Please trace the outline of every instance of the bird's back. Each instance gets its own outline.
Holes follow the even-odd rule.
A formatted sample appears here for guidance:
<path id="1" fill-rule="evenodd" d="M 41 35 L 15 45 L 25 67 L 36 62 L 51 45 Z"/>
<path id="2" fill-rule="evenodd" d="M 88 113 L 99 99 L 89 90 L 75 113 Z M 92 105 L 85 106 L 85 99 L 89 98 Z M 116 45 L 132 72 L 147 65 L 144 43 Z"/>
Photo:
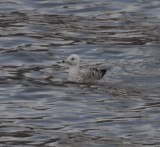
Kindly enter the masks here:
<path id="1" fill-rule="evenodd" d="M 103 69 L 91 68 L 87 69 L 89 70 L 84 70 L 84 71 L 80 73 L 80 77 L 82 78 L 80 78 L 82 82 L 92 82 L 102 79 L 105 74 L 107 70 L 108 69 Z"/>

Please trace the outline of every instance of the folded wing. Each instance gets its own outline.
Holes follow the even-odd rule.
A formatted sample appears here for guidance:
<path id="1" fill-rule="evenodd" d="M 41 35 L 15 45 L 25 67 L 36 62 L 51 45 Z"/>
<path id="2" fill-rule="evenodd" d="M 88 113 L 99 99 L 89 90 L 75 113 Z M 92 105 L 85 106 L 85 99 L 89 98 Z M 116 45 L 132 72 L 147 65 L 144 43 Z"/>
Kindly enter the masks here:
<path id="1" fill-rule="evenodd" d="M 88 69 L 88 70 L 81 73 L 81 80 L 85 82 L 88 82 L 86 81 L 90 82 L 94 82 L 94 81 L 102 79 L 102 78 L 106 73 L 107 69 L 101 69 L 95 68 L 92 68 Z"/>

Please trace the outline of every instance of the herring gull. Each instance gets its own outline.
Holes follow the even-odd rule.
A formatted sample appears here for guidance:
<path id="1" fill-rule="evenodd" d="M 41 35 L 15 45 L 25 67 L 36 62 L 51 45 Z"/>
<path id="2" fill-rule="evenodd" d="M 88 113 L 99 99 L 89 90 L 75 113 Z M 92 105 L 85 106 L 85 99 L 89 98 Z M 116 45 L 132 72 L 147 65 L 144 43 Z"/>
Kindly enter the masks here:
<path id="1" fill-rule="evenodd" d="M 69 56 L 66 61 L 63 62 L 66 62 L 68 64 L 69 70 L 68 81 L 79 83 L 83 83 L 90 82 L 88 83 L 92 82 L 91 83 L 102 79 L 105 74 L 106 74 L 107 70 L 108 69 L 104 69 L 92 68 L 84 69 L 80 70 L 80 57 L 78 55 L 74 54 L 73 54 Z"/>

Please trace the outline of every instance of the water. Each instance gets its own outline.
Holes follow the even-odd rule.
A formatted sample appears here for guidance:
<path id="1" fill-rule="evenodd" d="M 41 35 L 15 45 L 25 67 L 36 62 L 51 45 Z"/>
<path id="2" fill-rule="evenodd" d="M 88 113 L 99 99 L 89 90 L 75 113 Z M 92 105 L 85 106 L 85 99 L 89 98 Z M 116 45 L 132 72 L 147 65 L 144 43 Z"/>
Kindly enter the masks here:
<path id="1" fill-rule="evenodd" d="M 113 1 L 107 0 L 59 0 L 55 1 L 47 0 L 2 0 L 0 3 L 0 146 L 5 147 L 35 147 L 40 146 L 47 147 L 51 146 L 66 147 L 89 147 L 159 147 L 160 145 L 160 71 L 160 50 L 159 46 L 160 40 L 160 4 L 159 0 L 137 0 L 133 1 L 129 0 L 117 0 Z M 101 82 L 93 85 L 75 84 L 65 83 L 67 76 L 66 68 L 60 62 L 73 53 L 79 54 L 82 59 L 82 66 L 95 65 L 106 67 L 112 67 L 111 70 Z"/>

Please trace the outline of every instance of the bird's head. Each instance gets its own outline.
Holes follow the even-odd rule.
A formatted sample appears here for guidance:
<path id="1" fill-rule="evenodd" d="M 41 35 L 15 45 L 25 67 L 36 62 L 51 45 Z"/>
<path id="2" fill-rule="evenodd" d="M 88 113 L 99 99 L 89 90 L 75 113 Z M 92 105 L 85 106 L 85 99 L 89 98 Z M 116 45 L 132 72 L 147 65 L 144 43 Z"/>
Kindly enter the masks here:
<path id="1" fill-rule="evenodd" d="M 80 57 L 78 55 L 74 54 L 73 54 L 69 56 L 66 61 L 69 65 L 74 66 L 78 66 L 80 62 Z"/>

